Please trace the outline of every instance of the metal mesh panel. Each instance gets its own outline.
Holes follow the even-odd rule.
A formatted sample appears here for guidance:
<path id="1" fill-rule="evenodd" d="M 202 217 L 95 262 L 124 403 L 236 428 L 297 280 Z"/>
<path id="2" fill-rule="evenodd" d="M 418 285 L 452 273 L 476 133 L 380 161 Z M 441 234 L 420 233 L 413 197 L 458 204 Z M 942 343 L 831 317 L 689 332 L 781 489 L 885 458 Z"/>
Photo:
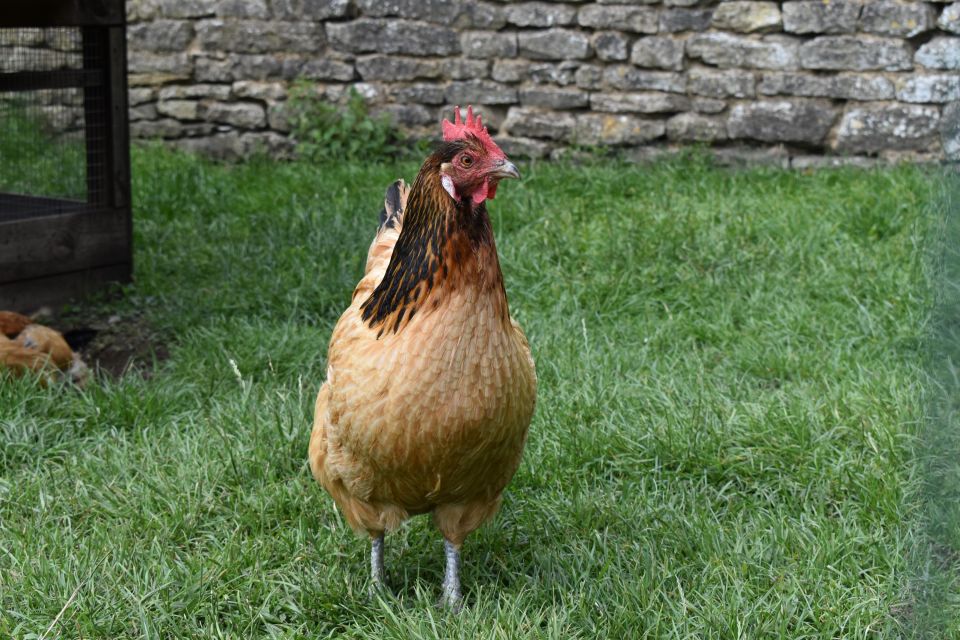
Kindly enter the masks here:
<path id="1" fill-rule="evenodd" d="M 0 221 L 82 209 L 85 202 L 98 202 L 100 193 L 107 187 L 103 183 L 104 145 L 96 142 L 107 137 L 102 73 L 96 71 L 103 65 L 103 46 L 98 38 L 84 38 L 84 30 L 77 27 L 0 29 Z"/>
<path id="2" fill-rule="evenodd" d="M 107 154 L 108 140 L 110 135 L 105 74 L 99 73 L 95 83 L 88 82 L 84 92 L 85 126 L 87 157 L 87 176 L 88 202 L 93 203 L 104 203 L 108 201 L 110 185 L 106 183 L 109 178 Z M 99 31 L 89 28 L 83 31 L 83 56 L 85 69 L 102 71 L 105 64 L 106 42 L 97 35 L 104 35 Z"/>

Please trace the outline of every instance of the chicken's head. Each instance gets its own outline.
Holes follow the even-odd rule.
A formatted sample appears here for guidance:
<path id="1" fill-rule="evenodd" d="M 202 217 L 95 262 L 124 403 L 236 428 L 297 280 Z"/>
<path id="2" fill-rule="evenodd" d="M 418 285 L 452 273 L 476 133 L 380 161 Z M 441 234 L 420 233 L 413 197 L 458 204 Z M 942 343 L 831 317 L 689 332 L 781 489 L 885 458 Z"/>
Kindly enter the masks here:
<path id="1" fill-rule="evenodd" d="M 474 117 L 472 107 L 468 106 L 466 121 L 462 119 L 459 106 L 455 108 L 455 121 L 444 120 L 442 124 L 444 141 L 448 143 L 448 153 L 440 167 L 441 185 L 453 199 L 459 201 L 467 197 L 477 206 L 485 200 L 494 198 L 498 182 L 504 178 L 520 178 L 519 171 L 489 135 L 479 115 Z"/>

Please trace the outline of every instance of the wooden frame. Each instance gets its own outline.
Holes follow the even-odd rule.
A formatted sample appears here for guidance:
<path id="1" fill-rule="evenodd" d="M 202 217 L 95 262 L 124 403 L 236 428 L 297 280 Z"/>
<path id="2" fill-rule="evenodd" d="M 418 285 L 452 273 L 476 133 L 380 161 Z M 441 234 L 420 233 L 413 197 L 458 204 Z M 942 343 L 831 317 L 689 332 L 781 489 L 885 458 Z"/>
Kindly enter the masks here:
<path id="1" fill-rule="evenodd" d="M 95 26 L 110 27 L 125 26 L 125 0 L 31 0 L 27 2 L 10 2 L 0 14 L 0 27 L 11 28 L 81 26 Z"/>
<path id="2" fill-rule="evenodd" d="M 83 88 L 87 162 L 87 202 L 0 193 L 0 309 L 30 311 L 44 305 L 58 305 L 85 295 L 110 282 L 129 282 L 132 271 L 132 216 L 130 200 L 129 133 L 128 129 L 125 0 L 34 0 L 15 3 L 0 12 L 0 28 L 80 27 L 83 46 L 83 69 L 0 73 L 0 92 L 63 88 Z M 29 209 L 43 209 L 43 214 L 18 213 Z M 91 135 L 96 130 L 107 134 Z"/>

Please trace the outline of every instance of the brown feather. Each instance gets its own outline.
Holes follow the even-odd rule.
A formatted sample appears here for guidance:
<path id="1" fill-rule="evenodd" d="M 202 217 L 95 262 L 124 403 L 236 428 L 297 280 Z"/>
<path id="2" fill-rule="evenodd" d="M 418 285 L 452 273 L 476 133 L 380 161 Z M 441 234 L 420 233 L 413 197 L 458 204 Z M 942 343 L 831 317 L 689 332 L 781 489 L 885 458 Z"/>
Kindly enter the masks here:
<path id="1" fill-rule="evenodd" d="M 8 311 L 0 311 L 0 333 L 8 337 L 12 338 L 16 336 L 28 325 L 32 322 L 30 318 L 19 313 Z"/>
<path id="2" fill-rule="evenodd" d="M 468 534 L 496 512 L 503 491 L 519 464 L 535 402 L 536 378 L 527 340 L 510 316 L 492 230 L 485 206 L 456 205 L 440 186 L 438 153 L 426 161 L 409 193 L 404 189 L 405 206 L 401 225 L 381 229 L 369 250 L 366 274 L 357 287 L 352 302 L 335 327 L 329 346 L 327 379 L 318 395 L 309 454 L 311 469 L 354 528 L 374 536 L 395 527 L 412 514 L 431 512 L 446 538 L 458 546 Z"/>
<path id="3" fill-rule="evenodd" d="M 47 353 L 27 347 L 15 341 L 8 339 L 4 334 L 0 333 L 0 370 L 10 371 L 15 377 L 28 373 L 38 374 L 41 384 L 46 385 L 52 382 L 56 377 L 58 370 Z"/>
<path id="4" fill-rule="evenodd" d="M 39 373 L 41 382 L 46 385 L 58 377 L 65 377 L 82 387 L 87 381 L 88 369 L 78 355 L 74 353 L 60 333 L 50 328 L 36 324 L 22 324 L 25 317 L 9 312 L 0 312 L 0 316 L 9 328 L 18 327 L 13 341 L 7 337 L 4 331 L 0 331 L 0 367 L 9 370 L 15 375 L 21 375 L 27 372 Z"/>
<path id="5" fill-rule="evenodd" d="M 14 341 L 22 346 L 36 350 L 48 355 L 51 361 L 57 368 L 64 370 L 69 367 L 73 359 L 73 352 L 62 335 L 57 331 L 38 324 L 30 324 L 23 329 Z"/>

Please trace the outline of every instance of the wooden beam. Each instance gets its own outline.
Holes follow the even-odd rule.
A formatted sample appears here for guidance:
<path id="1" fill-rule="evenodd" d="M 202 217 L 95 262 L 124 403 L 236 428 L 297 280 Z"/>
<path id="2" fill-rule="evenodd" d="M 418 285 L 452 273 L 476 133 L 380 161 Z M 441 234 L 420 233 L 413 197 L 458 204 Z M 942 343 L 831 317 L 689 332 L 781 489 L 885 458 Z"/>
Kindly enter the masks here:
<path id="1" fill-rule="evenodd" d="M 110 117 L 106 102 L 108 69 L 106 68 L 110 61 L 107 54 L 107 34 L 105 29 L 96 27 L 83 27 L 81 31 L 83 55 L 83 67 L 86 72 L 98 74 L 100 81 L 99 86 L 85 86 L 83 104 L 87 178 L 87 200 L 91 205 L 110 206 L 110 161 L 108 136 L 111 132 L 108 125 Z"/>
<path id="2" fill-rule="evenodd" d="M 86 210 L 88 211 L 0 222 L 0 284 L 113 264 L 130 264 L 129 231 L 129 217 L 127 211 L 112 209 Z"/>
<path id="3" fill-rule="evenodd" d="M 15 92 L 50 89 L 99 86 L 103 84 L 103 74 L 95 71 L 71 69 L 69 70 L 32 71 L 25 71 L 10 73 L 0 73 L 0 92 Z"/>
<path id="4" fill-rule="evenodd" d="M 124 0 L 5 0 L 0 15 L 0 28 L 46 27 L 69 26 L 111 26 L 124 25 L 126 21 Z"/>
<path id="5" fill-rule="evenodd" d="M 83 212 L 90 209 L 85 201 L 11 193 L 0 192 L 0 225 L 15 221 L 44 216 Z"/>
<path id="6" fill-rule="evenodd" d="M 110 180 L 113 186 L 113 195 L 112 206 L 117 207 L 129 207 L 131 199 L 130 188 L 129 124 L 127 78 L 127 53 L 125 27 L 112 27 L 107 30 L 106 44 L 109 63 L 107 78 L 107 106 L 109 113 L 110 145 L 109 150 L 111 170 Z"/>
<path id="7" fill-rule="evenodd" d="M 0 284 L 0 310 L 9 310 L 24 313 L 30 313 L 44 306 L 58 307 L 72 301 L 77 301 L 112 283 L 129 281 L 131 273 L 129 264 L 103 266 L 95 268 L 9 283 Z"/>

